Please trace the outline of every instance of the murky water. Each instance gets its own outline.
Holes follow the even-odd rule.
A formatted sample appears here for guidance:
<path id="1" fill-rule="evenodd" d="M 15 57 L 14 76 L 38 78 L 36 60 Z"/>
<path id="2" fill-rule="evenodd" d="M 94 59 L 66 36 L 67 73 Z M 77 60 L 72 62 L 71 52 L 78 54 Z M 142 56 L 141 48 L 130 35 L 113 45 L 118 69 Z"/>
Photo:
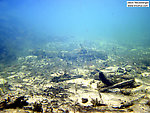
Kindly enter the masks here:
<path id="1" fill-rule="evenodd" d="M 53 1 L 51 0 L 27 0 L 23 1 L 17 0 L 0 0 L 0 82 L 0 96 L 1 94 L 0 109 L 3 112 L 11 112 L 12 107 L 14 112 L 19 106 L 18 112 L 32 111 L 47 112 L 101 112 L 105 111 L 112 112 L 121 112 L 121 110 L 125 112 L 132 111 L 136 112 L 138 111 L 145 112 L 149 111 L 150 91 L 149 83 L 150 71 L 150 31 L 149 33 L 150 25 L 148 22 L 150 18 L 149 14 L 150 10 L 149 8 L 126 8 L 126 1 L 118 0 L 109 1 L 89 0 L 77 0 L 73 1 L 67 0 L 62 1 L 58 0 Z M 111 86 L 107 84 L 111 82 Z"/>

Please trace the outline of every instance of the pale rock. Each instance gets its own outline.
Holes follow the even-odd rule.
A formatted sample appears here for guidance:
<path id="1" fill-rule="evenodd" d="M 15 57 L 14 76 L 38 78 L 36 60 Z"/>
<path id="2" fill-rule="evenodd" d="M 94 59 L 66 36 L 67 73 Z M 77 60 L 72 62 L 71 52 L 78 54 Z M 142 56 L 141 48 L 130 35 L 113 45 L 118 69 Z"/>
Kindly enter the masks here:
<path id="1" fill-rule="evenodd" d="M 119 67 L 108 67 L 103 70 L 101 70 L 102 72 L 107 73 L 113 73 L 117 72 L 117 71 Z"/>
<path id="2" fill-rule="evenodd" d="M 6 84 L 7 84 L 7 80 L 3 79 L 5 78 L 0 78 L 0 86 L 2 86 Z"/>
<path id="3" fill-rule="evenodd" d="M 150 72 L 145 72 L 141 74 L 143 75 L 141 76 L 145 77 L 149 77 L 150 76 Z"/>
<path id="4" fill-rule="evenodd" d="M 45 97 L 41 96 L 32 96 L 34 97 L 30 97 L 27 101 L 29 104 L 37 102 L 40 102 L 44 100 L 45 99 L 47 99 Z"/>
<path id="5" fill-rule="evenodd" d="M 13 75 L 6 78 L 10 79 L 18 78 L 18 75 L 14 74 L 16 75 Z"/>
<path id="6" fill-rule="evenodd" d="M 31 58 L 36 59 L 38 57 L 36 56 L 30 56 L 32 55 L 28 56 L 27 55 L 26 59 L 30 59 Z"/>

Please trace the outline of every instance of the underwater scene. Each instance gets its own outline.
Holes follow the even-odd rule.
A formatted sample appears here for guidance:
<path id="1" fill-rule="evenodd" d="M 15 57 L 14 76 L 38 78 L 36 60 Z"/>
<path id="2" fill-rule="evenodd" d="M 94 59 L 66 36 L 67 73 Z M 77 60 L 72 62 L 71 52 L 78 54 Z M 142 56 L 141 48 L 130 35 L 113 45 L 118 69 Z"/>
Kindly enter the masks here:
<path id="1" fill-rule="evenodd" d="M 135 113 L 146 113 L 150 112 L 150 21 L 150 7 L 127 7 L 127 0 L 0 0 L 0 112 L 3 113 L 80 113 L 84 112 L 91 113 L 100 112 L 113 113 L 126 113 L 130 112 Z"/>

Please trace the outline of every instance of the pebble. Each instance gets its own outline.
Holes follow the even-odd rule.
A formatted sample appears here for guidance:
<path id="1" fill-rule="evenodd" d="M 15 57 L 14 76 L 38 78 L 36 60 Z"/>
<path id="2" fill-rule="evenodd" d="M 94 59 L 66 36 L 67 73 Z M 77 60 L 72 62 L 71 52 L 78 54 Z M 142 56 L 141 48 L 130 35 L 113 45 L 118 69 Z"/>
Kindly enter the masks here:
<path id="1" fill-rule="evenodd" d="M 150 72 L 145 72 L 141 74 L 143 75 L 141 76 L 145 77 L 149 77 L 150 76 Z"/>
<path id="2" fill-rule="evenodd" d="M 124 73 L 124 69 L 122 68 L 119 68 L 118 67 L 117 72 L 121 73 Z"/>
<path id="3" fill-rule="evenodd" d="M 88 98 L 82 98 L 82 103 L 84 103 L 88 102 Z"/>

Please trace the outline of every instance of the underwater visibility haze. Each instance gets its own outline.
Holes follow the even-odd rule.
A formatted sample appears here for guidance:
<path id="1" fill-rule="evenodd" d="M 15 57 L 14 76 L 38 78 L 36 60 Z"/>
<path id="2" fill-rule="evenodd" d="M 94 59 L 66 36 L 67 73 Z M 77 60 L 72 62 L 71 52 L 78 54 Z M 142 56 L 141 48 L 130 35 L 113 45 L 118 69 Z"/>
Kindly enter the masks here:
<path id="1" fill-rule="evenodd" d="M 150 36 L 150 7 L 127 7 L 127 0 L 0 0 L 0 97 L 3 98 L 8 96 L 8 98 L 4 100 L 0 100 L 0 110 L 3 112 L 15 112 L 7 108 L 16 108 L 19 110 L 30 110 L 40 112 L 59 112 L 59 111 L 67 113 L 72 112 L 126 112 L 132 111 L 137 112 L 145 112 L 149 111 L 150 101 Z"/>
<path id="2" fill-rule="evenodd" d="M 39 43 L 45 40 L 54 39 L 54 37 L 63 37 L 59 39 L 62 40 L 66 38 L 64 37 L 69 37 L 76 41 L 81 40 L 93 40 L 91 41 L 99 40 L 97 41 L 104 40 L 113 40 L 128 44 L 129 43 L 134 44 L 135 42 L 141 45 L 148 45 L 150 34 L 149 30 L 150 28 L 150 23 L 148 22 L 150 19 L 150 8 L 130 8 L 126 7 L 126 0 L 92 0 L 43 0 L 12 0 L 14 1 L 8 0 L 0 0 L 0 15 L 1 15 L 0 19 L 1 31 L 1 35 L 7 33 L 7 36 L 3 39 L 3 35 L 1 40 L 7 40 L 11 40 L 7 37 L 10 37 L 15 40 L 20 40 L 21 43 L 31 43 L 36 46 L 35 40 L 39 41 Z M 19 46 L 21 45 L 16 45 Z"/>

